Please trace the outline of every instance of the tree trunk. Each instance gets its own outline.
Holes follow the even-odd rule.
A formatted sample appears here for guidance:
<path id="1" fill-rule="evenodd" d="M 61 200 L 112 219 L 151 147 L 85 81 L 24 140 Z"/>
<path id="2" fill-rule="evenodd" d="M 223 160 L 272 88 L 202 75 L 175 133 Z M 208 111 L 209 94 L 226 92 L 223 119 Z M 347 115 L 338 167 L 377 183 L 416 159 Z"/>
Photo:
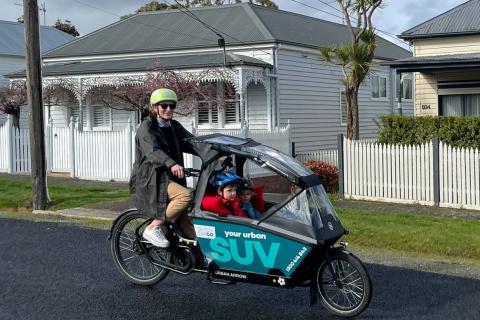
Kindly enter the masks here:
<path id="1" fill-rule="evenodd" d="M 351 140 L 359 140 L 359 123 L 358 100 L 358 87 L 347 86 L 345 91 L 347 104 L 347 138 Z"/>

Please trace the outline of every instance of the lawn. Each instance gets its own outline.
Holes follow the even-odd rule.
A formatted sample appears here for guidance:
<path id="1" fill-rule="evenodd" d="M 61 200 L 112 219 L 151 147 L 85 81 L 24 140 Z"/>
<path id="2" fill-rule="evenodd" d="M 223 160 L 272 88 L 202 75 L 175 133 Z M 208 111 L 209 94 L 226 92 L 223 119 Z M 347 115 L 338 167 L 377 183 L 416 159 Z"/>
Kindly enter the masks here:
<path id="1" fill-rule="evenodd" d="M 382 252 L 424 258 L 430 258 L 450 262 L 475 264 L 480 265 L 480 220 L 468 220 L 408 213 L 382 212 L 364 209 L 339 208 L 337 211 L 343 224 L 351 233 L 345 237 L 354 251 Z M 50 196 L 54 202 L 50 209 L 54 210 L 84 206 L 96 202 L 123 199 L 128 197 L 128 191 L 126 187 L 114 187 L 107 185 L 94 185 L 87 182 L 77 183 L 73 180 L 66 183 L 49 183 Z M 11 211 L 28 211 L 29 204 L 31 197 L 31 185 L 27 179 L 20 179 L 7 176 L 0 176 L 0 211 L 8 211 L 12 213 L 2 217 L 34 219 L 39 220 L 28 213 L 20 214 Z M 74 221 L 68 218 L 48 217 L 61 221 Z M 95 226 L 95 222 L 90 222 L 86 225 Z M 99 223 L 104 227 L 105 222 Z"/>
<path id="2" fill-rule="evenodd" d="M 128 197 L 128 189 L 125 187 L 114 188 L 82 183 L 77 185 L 73 180 L 72 183 L 61 183 L 49 182 L 48 186 L 50 197 L 53 202 L 49 209 L 55 210 L 78 207 L 95 202 L 122 199 Z M 7 211 L 23 211 L 32 206 L 30 204 L 32 195 L 32 190 L 30 181 L 7 176 L 0 176 L 0 210 Z"/>
<path id="3" fill-rule="evenodd" d="M 480 265 L 480 221 L 430 216 L 418 216 L 413 214 L 391 213 L 383 213 L 352 209 L 337 209 L 343 225 L 351 232 L 345 238 L 355 248 L 378 252 L 386 252 L 425 258 L 439 259 L 446 261 L 461 263 L 472 263 Z"/>

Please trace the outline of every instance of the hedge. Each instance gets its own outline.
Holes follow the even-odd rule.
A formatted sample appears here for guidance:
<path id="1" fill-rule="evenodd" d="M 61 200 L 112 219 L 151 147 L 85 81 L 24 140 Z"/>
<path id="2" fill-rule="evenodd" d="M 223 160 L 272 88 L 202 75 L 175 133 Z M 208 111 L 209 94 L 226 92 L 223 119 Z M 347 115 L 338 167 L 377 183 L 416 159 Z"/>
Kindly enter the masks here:
<path id="1" fill-rule="evenodd" d="M 480 148 L 480 117 L 437 117 L 428 116 L 414 117 L 390 115 L 380 117 L 381 127 L 378 132 L 378 136 L 377 140 L 379 143 L 396 144 L 422 144 L 430 141 L 437 136 L 440 141 L 455 147 L 470 148 Z"/>
<path id="2" fill-rule="evenodd" d="M 311 160 L 304 162 L 305 166 L 313 171 L 319 177 L 322 182 L 322 184 L 327 192 L 334 192 L 338 191 L 339 177 L 339 173 L 337 167 L 322 161 L 316 160 Z"/>

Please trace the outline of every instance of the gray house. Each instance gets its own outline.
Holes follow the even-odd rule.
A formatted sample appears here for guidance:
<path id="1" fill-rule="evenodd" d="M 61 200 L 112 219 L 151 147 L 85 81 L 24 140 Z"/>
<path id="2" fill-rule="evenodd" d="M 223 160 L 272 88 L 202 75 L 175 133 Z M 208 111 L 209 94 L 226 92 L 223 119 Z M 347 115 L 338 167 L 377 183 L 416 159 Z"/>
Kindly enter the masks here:
<path id="1" fill-rule="evenodd" d="M 24 27 L 23 23 L 20 23 L 0 20 L 0 86 L 8 85 L 9 80 L 4 77 L 6 74 L 25 68 L 25 54 L 24 31 Z M 64 44 L 74 39 L 74 37 L 53 27 L 45 26 L 40 26 L 40 39 L 41 51 L 45 52 Z"/>
<path id="2" fill-rule="evenodd" d="M 25 54 L 24 31 L 24 27 L 23 23 L 20 23 L 0 20 L 0 87 L 9 85 L 9 80 L 3 75 L 25 68 Z M 74 39 L 74 37 L 55 28 L 47 26 L 40 26 L 40 43 L 42 52 L 48 51 L 60 45 L 62 45 Z M 21 116 L 22 126 L 26 126 L 26 115 Z M 4 116 L 0 115 L 0 124 L 2 124 L 4 120 Z"/>
<path id="3" fill-rule="evenodd" d="M 271 130 L 290 123 L 292 140 L 296 142 L 296 151 L 303 152 L 335 147 L 337 134 L 346 132 L 346 106 L 342 88 L 342 75 L 340 67 L 322 63 L 318 59 L 319 47 L 347 43 L 351 40 L 347 28 L 343 25 L 280 10 L 274 10 L 247 3 L 232 5 L 218 6 L 190 9 L 198 18 L 214 28 L 224 37 L 226 45 L 226 58 L 218 44 L 218 36 L 184 11 L 172 10 L 139 14 L 117 22 L 53 50 L 45 54 L 43 72 L 45 85 L 66 80 L 76 88 L 69 93 L 71 102 L 68 106 L 52 106 L 49 115 L 56 126 L 67 126 L 71 116 L 78 117 L 84 130 L 122 130 L 129 121 L 138 122 L 140 118 L 135 112 L 108 108 L 98 102 L 99 88 L 123 83 L 141 81 L 157 59 L 165 69 L 197 75 L 212 68 L 223 69 L 221 77 L 205 74 L 203 81 L 216 83 L 220 95 L 227 84 L 235 89 L 235 94 L 229 97 L 227 107 L 197 108 L 182 121 L 193 123 L 200 129 L 222 130 L 239 128 L 244 121 L 248 122 L 250 130 Z M 393 71 L 384 63 L 411 56 L 410 52 L 378 36 L 378 45 L 375 56 L 373 72 L 361 87 L 359 98 L 360 110 L 360 134 L 362 138 L 374 137 L 377 131 L 376 120 L 380 115 L 396 112 L 396 79 Z M 403 99 L 404 113 L 413 114 L 412 99 Z M 21 78 L 25 73 L 16 73 L 12 78 Z M 224 58 L 228 65 L 224 69 Z"/>

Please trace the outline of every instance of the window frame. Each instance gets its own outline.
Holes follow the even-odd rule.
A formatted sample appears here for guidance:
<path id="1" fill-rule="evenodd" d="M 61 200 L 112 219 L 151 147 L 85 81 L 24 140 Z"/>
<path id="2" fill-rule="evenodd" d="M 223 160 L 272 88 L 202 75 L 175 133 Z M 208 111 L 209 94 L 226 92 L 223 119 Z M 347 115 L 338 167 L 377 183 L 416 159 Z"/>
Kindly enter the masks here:
<path id="1" fill-rule="evenodd" d="M 112 131 L 113 127 L 113 119 L 112 108 L 105 106 L 97 104 L 93 104 L 95 105 L 89 105 L 88 111 L 89 113 L 90 120 L 91 125 L 89 126 L 89 130 L 92 131 Z M 107 114 L 106 116 L 104 112 L 104 117 L 108 118 L 108 124 L 103 126 L 95 126 L 95 108 L 100 108 L 98 107 L 109 110 L 108 111 L 108 116 Z"/>
<path id="2" fill-rule="evenodd" d="M 383 75 L 372 75 L 370 78 L 370 98 L 371 100 L 380 101 L 388 101 L 389 96 L 388 83 L 388 77 L 387 77 Z M 381 79 L 385 79 L 385 96 L 380 96 L 381 88 L 380 84 L 381 82 L 380 78 Z M 378 97 L 374 97 L 373 95 L 374 91 L 373 93 L 374 82 L 377 82 L 378 90 Z"/>
<path id="3" fill-rule="evenodd" d="M 226 123 L 226 108 L 219 106 L 212 106 L 210 101 L 208 104 L 208 108 L 199 108 L 199 104 L 206 103 L 206 101 L 194 101 L 197 106 L 195 110 L 195 120 L 198 128 L 203 129 L 220 129 L 224 128 L 233 129 L 237 129 L 241 127 L 241 118 L 240 101 L 238 93 L 235 93 L 235 97 L 232 99 L 224 99 L 225 107 L 233 102 L 236 107 L 236 123 Z M 225 88 L 223 80 L 216 83 L 217 89 L 216 93 L 217 97 L 224 96 L 225 92 L 222 92 L 222 88 Z M 200 123 L 200 119 L 199 118 L 201 109 L 204 110 L 208 110 L 208 123 L 204 122 Z M 216 110 L 217 115 L 216 116 L 216 121 L 214 121 L 214 114 L 213 110 Z"/>
<path id="4" fill-rule="evenodd" d="M 410 81 L 411 84 L 410 89 L 411 96 L 410 98 L 406 98 L 404 94 L 406 93 L 405 90 L 405 86 L 403 86 L 402 99 L 402 101 L 409 101 L 407 102 L 413 101 L 414 92 L 413 85 L 414 87 L 413 77 L 411 73 L 409 73 L 404 75 L 404 81 L 406 80 Z M 398 74 L 396 74 L 395 79 L 395 101 L 399 102 L 398 101 L 398 98 L 400 82 L 398 80 Z"/>

